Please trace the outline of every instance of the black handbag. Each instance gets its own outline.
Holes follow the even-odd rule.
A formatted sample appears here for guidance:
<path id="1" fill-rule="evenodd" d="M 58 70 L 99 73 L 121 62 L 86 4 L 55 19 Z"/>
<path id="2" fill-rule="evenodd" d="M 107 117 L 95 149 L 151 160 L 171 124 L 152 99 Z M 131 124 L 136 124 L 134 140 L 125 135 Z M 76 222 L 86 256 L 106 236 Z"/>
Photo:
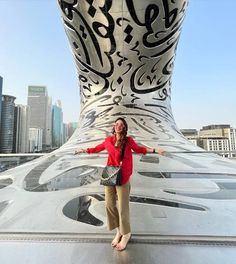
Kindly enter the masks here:
<path id="1" fill-rule="evenodd" d="M 100 184 L 106 186 L 111 186 L 122 185 L 122 179 L 121 166 L 110 166 L 108 165 L 103 169 L 100 181 Z M 122 150 L 121 159 L 121 164 L 124 157 L 124 153 L 126 144 L 126 141 L 125 143 Z"/>

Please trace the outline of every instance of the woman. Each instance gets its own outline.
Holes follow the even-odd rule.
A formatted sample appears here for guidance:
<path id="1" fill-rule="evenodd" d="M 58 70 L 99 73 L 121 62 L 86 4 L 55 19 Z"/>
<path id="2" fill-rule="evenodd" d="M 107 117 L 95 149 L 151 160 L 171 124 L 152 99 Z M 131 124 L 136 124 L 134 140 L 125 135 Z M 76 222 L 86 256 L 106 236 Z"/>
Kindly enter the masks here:
<path id="1" fill-rule="evenodd" d="M 107 165 L 113 166 L 117 166 L 121 165 L 122 179 L 122 186 L 105 186 L 105 201 L 107 218 L 108 228 L 110 230 L 116 229 L 116 234 L 111 244 L 115 248 L 120 251 L 125 249 L 129 240 L 131 236 L 129 209 L 130 178 L 132 174 L 133 167 L 132 156 L 132 150 L 137 153 L 141 153 L 143 154 L 150 153 L 154 153 L 163 154 L 164 151 L 161 149 L 148 148 L 137 145 L 133 138 L 127 135 L 128 127 L 127 123 L 124 118 L 119 117 L 115 122 L 112 133 L 113 135 L 106 138 L 103 143 L 98 145 L 93 148 L 81 149 L 76 150 L 75 154 L 82 153 L 96 153 L 102 151 L 106 149 L 108 153 Z M 123 161 L 121 163 L 121 153 L 123 148 L 125 148 Z M 116 199 L 117 197 L 118 207 L 116 205 Z"/>

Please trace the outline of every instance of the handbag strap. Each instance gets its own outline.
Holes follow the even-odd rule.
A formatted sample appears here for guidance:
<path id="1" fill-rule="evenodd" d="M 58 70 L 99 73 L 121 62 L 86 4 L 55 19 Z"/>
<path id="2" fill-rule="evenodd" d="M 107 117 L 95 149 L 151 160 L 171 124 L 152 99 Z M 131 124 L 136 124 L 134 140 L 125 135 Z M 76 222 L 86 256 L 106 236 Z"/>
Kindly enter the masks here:
<path id="1" fill-rule="evenodd" d="M 124 145 L 122 149 L 121 156 L 121 163 L 122 165 L 122 161 L 124 158 L 125 149 L 127 141 L 127 137 L 124 144 Z"/>

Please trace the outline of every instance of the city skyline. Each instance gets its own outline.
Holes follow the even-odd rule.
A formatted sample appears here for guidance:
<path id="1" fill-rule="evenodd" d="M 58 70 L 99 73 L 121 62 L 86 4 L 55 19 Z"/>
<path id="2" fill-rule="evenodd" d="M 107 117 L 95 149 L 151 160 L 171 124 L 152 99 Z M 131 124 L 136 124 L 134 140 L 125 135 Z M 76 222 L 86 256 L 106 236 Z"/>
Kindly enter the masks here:
<path id="1" fill-rule="evenodd" d="M 236 115 L 234 107 L 234 100 L 236 93 L 234 85 L 234 71 L 236 62 L 235 39 L 236 23 L 233 18 L 236 5 L 234 1 L 228 0 L 225 4 L 218 0 L 214 1 L 214 7 L 212 1 L 192 0 L 189 5 L 187 14 L 178 46 L 172 81 L 172 109 L 178 128 L 199 128 L 208 124 L 229 124 L 236 128 Z M 58 10 L 57 1 L 22 1 L 0 1 L 0 14 L 4 21 L 8 21 L 9 23 L 1 23 L 0 28 L 1 39 L 0 44 L 0 74 L 3 78 L 3 94 L 9 94 L 17 97 L 16 104 L 26 104 L 28 85 L 46 86 L 53 101 L 63 98 L 62 103 L 65 123 L 79 120 L 79 89 L 76 71 L 73 59 Z"/>
<path id="2" fill-rule="evenodd" d="M 17 107 L 18 106 L 25 106 L 25 107 L 29 106 L 28 102 L 27 101 L 28 95 L 26 98 L 26 102 L 22 103 L 18 102 L 18 103 L 15 102 L 15 106 Z M 51 95 L 47 95 L 50 97 L 52 101 L 51 102 L 52 106 L 54 106 L 58 104 L 58 102 L 62 102 L 61 101 L 60 99 L 56 99 L 52 100 L 53 99 L 53 98 L 49 96 Z M 2 92 L 2 96 L 11 96 L 15 97 L 15 95 L 13 94 L 7 93 L 9 94 L 5 93 L 4 92 L 3 86 L 1 92 Z M 47 89 L 47 86 L 31 85 L 30 84 L 27 88 L 27 92 L 30 87 L 37 87 L 42 88 L 42 87 Z M 75 121 L 69 121 L 66 123 L 65 123 L 63 119 L 63 123 L 68 124 L 71 123 L 78 123 Z M 0 82 L 3 83 L 4 81 L 4 80 L 1 75 L 0 78 Z M 61 103 L 60 103 L 61 105 L 60 106 L 63 111 L 63 107 Z M 16 100 L 18 98 L 14 99 Z"/>
<path id="3" fill-rule="evenodd" d="M 74 127 L 74 123 L 63 123 L 63 114 L 61 102 L 59 99 L 55 104 L 52 105 L 52 98 L 48 95 L 47 86 L 29 86 L 28 88 L 27 105 L 19 104 L 15 104 L 16 97 L 11 95 L 1 95 L 1 84 L 0 82 L 0 91 L 1 103 L 0 114 L 1 118 L 0 127 L 0 153 L 17 153 L 38 152 L 42 151 L 47 152 L 60 147 L 66 142 L 73 132 L 72 131 Z"/>

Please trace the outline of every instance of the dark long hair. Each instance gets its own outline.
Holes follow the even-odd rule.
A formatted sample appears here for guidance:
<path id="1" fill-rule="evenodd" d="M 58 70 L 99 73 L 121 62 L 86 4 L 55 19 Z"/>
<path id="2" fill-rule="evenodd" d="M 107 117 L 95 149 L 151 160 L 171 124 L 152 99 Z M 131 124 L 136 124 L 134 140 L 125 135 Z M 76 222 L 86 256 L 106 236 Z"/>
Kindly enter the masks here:
<path id="1" fill-rule="evenodd" d="M 120 117 L 116 119 L 115 122 L 115 123 L 119 120 L 121 120 L 124 125 L 123 131 L 120 134 L 120 138 L 117 142 L 117 147 L 118 147 L 122 150 L 126 142 L 127 138 L 128 125 L 125 119 L 121 117 Z M 115 129 L 113 126 L 112 133 L 113 134 L 115 134 Z"/>

